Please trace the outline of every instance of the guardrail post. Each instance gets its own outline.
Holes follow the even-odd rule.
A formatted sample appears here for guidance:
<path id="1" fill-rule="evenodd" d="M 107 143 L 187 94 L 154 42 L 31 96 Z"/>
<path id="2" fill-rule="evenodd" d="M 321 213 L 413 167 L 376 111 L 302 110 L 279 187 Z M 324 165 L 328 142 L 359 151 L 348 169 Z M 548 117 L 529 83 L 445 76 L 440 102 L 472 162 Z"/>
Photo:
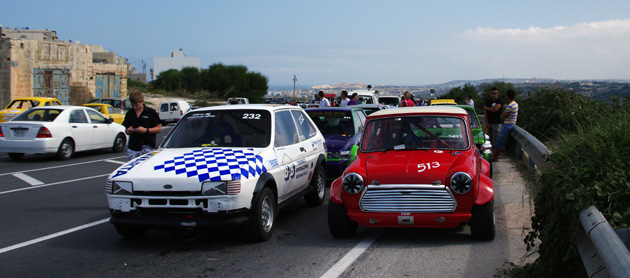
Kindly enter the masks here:
<path id="1" fill-rule="evenodd" d="M 628 277 L 630 274 L 630 252 L 624 243 L 610 225 L 603 215 L 599 212 L 595 206 L 591 206 L 580 212 L 580 220 L 585 232 L 578 238 L 577 245 L 583 262 L 589 277 Z"/>

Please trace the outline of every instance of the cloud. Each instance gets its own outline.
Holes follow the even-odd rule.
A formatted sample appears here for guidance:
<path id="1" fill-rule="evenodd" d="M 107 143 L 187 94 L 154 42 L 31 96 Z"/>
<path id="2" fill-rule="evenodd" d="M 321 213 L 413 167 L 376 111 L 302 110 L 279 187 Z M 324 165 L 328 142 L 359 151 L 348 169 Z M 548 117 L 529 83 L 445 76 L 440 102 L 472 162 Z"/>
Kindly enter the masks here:
<path id="1" fill-rule="evenodd" d="M 480 40 L 507 41 L 530 44 L 551 43 L 591 42 L 604 40 L 608 41 L 613 40 L 630 41 L 630 19 L 624 19 L 622 20 L 613 20 L 594 22 L 582 23 L 571 26 L 558 26 L 547 28 L 537 27 L 533 26 L 526 29 L 515 28 L 501 29 L 481 27 L 466 32 L 462 35 L 468 39 Z"/>

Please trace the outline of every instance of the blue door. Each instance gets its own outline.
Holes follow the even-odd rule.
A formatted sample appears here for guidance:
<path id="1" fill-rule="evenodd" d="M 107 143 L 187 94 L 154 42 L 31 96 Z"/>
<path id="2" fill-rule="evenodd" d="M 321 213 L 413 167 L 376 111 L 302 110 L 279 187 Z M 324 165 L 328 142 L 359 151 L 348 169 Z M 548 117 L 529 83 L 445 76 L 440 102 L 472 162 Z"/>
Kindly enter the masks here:
<path id="1" fill-rule="evenodd" d="M 33 72 L 34 76 L 33 83 L 33 96 L 38 97 L 50 97 L 57 98 L 63 105 L 70 105 L 69 98 L 70 87 L 69 84 L 69 78 L 70 74 L 68 69 L 34 69 Z"/>

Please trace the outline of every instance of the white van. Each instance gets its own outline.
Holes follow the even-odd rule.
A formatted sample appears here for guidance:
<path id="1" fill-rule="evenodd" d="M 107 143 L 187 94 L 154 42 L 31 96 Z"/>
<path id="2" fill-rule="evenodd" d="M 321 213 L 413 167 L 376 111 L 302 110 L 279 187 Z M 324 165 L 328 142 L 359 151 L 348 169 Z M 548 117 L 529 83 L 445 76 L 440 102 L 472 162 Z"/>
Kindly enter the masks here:
<path id="1" fill-rule="evenodd" d="M 160 103 L 158 114 L 163 125 L 167 125 L 168 123 L 175 122 L 183 115 L 190 110 L 191 106 L 188 102 L 181 100 L 174 100 L 170 101 L 165 101 Z"/>
<path id="2" fill-rule="evenodd" d="M 356 102 L 356 104 L 375 104 L 379 103 L 378 100 L 378 96 L 379 92 L 377 91 L 371 90 L 367 89 L 369 90 L 355 90 L 348 92 L 348 95 L 352 97 L 353 93 L 357 93 L 359 98 Z"/>
<path id="3" fill-rule="evenodd" d="M 227 100 L 227 104 L 231 105 L 232 104 L 250 104 L 249 100 L 248 98 L 238 97 L 234 97 L 232 98 L 228 98 Z"/>

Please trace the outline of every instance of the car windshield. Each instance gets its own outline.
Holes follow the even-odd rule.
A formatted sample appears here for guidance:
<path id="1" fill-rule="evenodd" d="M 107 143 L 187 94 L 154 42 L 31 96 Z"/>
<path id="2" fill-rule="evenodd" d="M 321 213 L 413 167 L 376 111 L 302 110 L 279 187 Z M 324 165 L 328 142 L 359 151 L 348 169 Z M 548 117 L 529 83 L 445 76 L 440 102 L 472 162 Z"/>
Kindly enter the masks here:
<path id="1" fill-rule="evenodd" d="M 29 121 L 46 122 L 50 122 L 54 121 L 57 116 L 62 112 L 62 109 L 31 109 L 22 113 L 15 117 L 12 121 Z"/>
<path id="2" fill-rule="evenodd" d="M 322 134 L 327 135 L 332 135 L 355 136 L 354 122 L 350 111 L 321 111 L 317 109 L 316 110 L 307 112 L 318 128 Z"/>
<path id="3" fill-rule="evenodd" d="M 361 150 L 366 152 L 373 151 L 400 150 L 437 149 L 463 150 L 469 148 L 469 138 L 466 125 L 463 118 L 452 116 L 436 116 L 422 115 L 420 116 L 411 116 L 373 119 L 367 122 L 361 145 Z"/>
<path id="4" fill-rule="evenodd" d="M 389 105 L 398 106 L 399 102 L 398 98 L 394 97 L 379 97 L 378 102 L 385 105 Z"/>
<path id="5" fill-rule="evenodd" d="M 366 95 L 358 95 L 359 99 L 356 102 L 356 104 L 374 104 L 374 100 L 373 100 L 372 96 Z"/>
<path id="6" fill-rule="evenodd" d="M 271 132 L 271 116 L 269 112 L 265 110 L 240 110 L 231 110 L 191 111 L 184 116 L 165 140 L 161 147 L 170 148 L 209 147 L 265 147 L 270 144 Z"/>

